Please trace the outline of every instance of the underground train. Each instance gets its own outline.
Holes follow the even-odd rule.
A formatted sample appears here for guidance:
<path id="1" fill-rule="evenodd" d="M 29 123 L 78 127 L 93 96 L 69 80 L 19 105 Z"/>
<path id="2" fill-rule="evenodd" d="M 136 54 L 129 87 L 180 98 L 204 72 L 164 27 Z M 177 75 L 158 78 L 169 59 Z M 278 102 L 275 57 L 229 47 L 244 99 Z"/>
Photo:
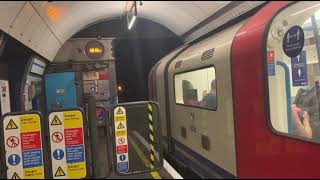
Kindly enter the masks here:
<path id="1" fill-rule="evenodd" d="M 159 102 L 160 110 L 161 131 L 163 136 L 166 156 L 172 158 L 180 164 L 189 167 L 203 178 L 319 178 L 318 165 L 320 161 L 320 144 L 318 91 L 320 76 L 319 64 L 320 60 L 320 41 L 318 32 L 320 27 L 320 2 L 291 2 L 279 1 L 268 3 L 253 15 L 221 31 L 183 45 L 170 53 L 163 58 L 154 66 L 149 75 L 150 98 Z"/>

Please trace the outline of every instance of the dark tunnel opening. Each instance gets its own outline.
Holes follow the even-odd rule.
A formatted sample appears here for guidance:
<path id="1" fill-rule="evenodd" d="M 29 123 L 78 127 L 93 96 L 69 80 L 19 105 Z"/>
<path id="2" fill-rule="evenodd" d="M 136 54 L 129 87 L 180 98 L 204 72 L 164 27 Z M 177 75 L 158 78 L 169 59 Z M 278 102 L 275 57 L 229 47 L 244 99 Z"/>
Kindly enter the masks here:
<path id="1" fill-rule="evenodd" d="M 113 53 L 116 60 L 117 82 L 123 86 L 123 91 L 118 92 L 119 102 L 128 102 L 148 100 L 148 75 L 152 67 L 166 54 L 182 44 L 182 39 L 165 27 L 157 23 L 147 19 L 139 18 L 133 29 L 129 30 L 127 29 L 127 25 L 123 19 L 114 18 L 114 19 L 106 20 L 90 26 L 76 34 L 73 38 L 115 38 L 114 41 Z"/>

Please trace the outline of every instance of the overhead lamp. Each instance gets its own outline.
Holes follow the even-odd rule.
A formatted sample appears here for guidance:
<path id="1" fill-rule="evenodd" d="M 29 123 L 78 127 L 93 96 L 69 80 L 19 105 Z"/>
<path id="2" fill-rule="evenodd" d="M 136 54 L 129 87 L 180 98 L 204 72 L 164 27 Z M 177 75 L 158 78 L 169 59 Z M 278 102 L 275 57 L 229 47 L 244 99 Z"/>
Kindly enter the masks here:
<path id="1" fill-rule="evenodd" d="M 133 26 L 136 20 L 137 16 L 137 11 L 136 0 L 130 10 L 126 12 L 127 17 L 127 21 L 128 29 L 130 30 Z"/>
<path id="2" fill-rule="evenodd" d="M 132 27 L 136 19 L 136 16 L 134 15 L 129 23 L 128 29 L 130 30 Z"/>

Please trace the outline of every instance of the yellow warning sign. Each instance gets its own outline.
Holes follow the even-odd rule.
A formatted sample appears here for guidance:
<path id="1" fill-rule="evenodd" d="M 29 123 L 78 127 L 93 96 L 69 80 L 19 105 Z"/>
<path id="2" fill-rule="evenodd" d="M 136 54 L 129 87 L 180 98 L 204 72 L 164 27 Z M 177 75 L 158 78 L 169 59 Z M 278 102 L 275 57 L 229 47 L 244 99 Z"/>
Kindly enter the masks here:
<path id="1" fill-rule="evenodd" d="M 6 127 L 6 130 L 18 129 L 18 127 L 12 119 L 11 119 Z"/>
<path id="2" fill-rule="evenodd" d="M 119 114 L 123 114 L 123 110 L 122 112 L 121 108 L 119 108 L 116 114 L 118 115 Z"/>
<path id="3" fill-rule="evenodd" d="M 39 167 L 27 168 L 22 171 L 24 171 L 23 174 L 23 179 L 44 179 L 45 177 L 44 167 L 42 166 Z"/>
<path id="4" fill-rule="evenodd" d="M 21 133 L 33 132 L 37 131 L 41 131 L 41 123 L 40 116 L 37 114 L 24 114 L 19 116 L 20 118 L 20 123 Z"/>
<path id="5" fill-rule="evenodd" d="M 123 121 L 127 120 L 126 119 L 126 117 L 124 116 L 116 116 L 115 119 L 116 122 Z"/>
<path id="6" fill-rule="evenodd" d="M 63 171 L 61 167 L 59 167 L 56 172 L 55 175 L 55 177 L 59 177 L 66 176 L 65 172 Z"/>
<path id="7" fill-rule="evenodd" d="M 76 163 L 68 164 L 67 169 L 68 167 L 67 171 L 69 180 L 70 179 L 81 179 L 86 177 L 87 176 L 86 167 L 86 163 L 84 162 L 79 162 L 81 163 Z"/>
<path id="8" fill-rule="evenodd" d="M 54 125 L 62 125 L 62 123 L 58 117 L 56 116 L 58 115 L 55 115 L 51 123 L 52 127 Z"/>
<path id="9" fill-rule="evenodd" d="M 126 130 L 119 130 L 121 131 L 116 131 L 116 137 L 123 136 L 127 135 L 126 134 Z"/>
<path id="10" fill-rule="evenodd" d="M 118 129 L 124 129 L 125 128 L 123 124 L 120 122 L 117 128 Z"/>
<path id="11" fill-rule="evenodd" d="M 12 177 L 11 179 L 21 179 L 17 173 L 15 172 Z"/>
<path id="12" fill-rule="evenodd" d="M 63 112 L 64 122 L 64 127 L 65 129 L 74 128 L 83 128 L 83 117 L 82 112 L 78 110 L 73 110 L 75 111 L 67 111 Z"/>

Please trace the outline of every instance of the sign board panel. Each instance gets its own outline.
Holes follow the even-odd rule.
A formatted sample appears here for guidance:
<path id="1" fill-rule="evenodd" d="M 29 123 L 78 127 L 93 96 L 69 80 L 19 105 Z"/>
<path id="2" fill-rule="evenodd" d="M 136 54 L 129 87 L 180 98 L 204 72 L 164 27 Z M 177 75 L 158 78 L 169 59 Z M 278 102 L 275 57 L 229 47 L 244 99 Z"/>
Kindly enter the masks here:
<path id="1" fill-rule="evenodd" d="M 114 113 L 115 135 L 116 151 L 117 159 L 117 171 L 120 173 L 125 173 L 129 171 L 129 158 L 128 147 L 127 128 L 127 122 L 126 111 L 124 107 L 118 107 L 114 109 Z"/>
<path id="2" fill-rule="evenodd" d="M 84 124 L 83 115 L 80 110 L 66 110 L 68 111 L 52 112 L 49 115 L 49 123 L 50 141 L 51 149 L 52 171 L 52 175 L 54 179 L 78 179 L 85 178 L 87 175 L 85 151 L 84 136 Z"/>
<path id="3" fill-rule="evenodd" d="M 296 57 L 292 58 L 291 60 L 292 78 L 293 86 L 307 86 L 308 84 L 307 66 L 306 57 L 306 51 L 302 51 L 301 54 Z"/>
<path id="4" fill-rule="evenodd" d="M 41 119 L 39 114 L 35 113 L 26 113 L 24 114 L 10 114 L 6 115 L 3 119 L 3 127 L 5 147 L 6 164 L 8 168 L 7 171 L 7 179 L 44 179 L 45 177 L 43 155 L 42 140 Z"/>
<path id="5" fill-rule="evenodd" d="M 159 119 L 159 107 L 157 103 L 153 101 L 144 101 L 142 102 L 135 102 L 118 104 L 112 111 L 112 117 L 113 121 L 112 126 L 113 130 L 113 144 L 114 142 L 113 151 L 114 171 L 120 175 L 128 175 L 152 172 L 156 174 L 159 169 L 163 166 L 163 159 L 161 145 L 161 137 Z"/>
<path id="6" fill-rule="evenodd" d="M 11 112 L 10 105 L 9 87 L 9 84 L 7 80 L 0 80 L 0 98 L 1 112 L 3 116 L 6 112 L 7 113 Z"/>
<path id="7" fill-rule="evenodd" d="M 267 64 L 268 76 L 274 76 L 275 74 L 275 62 L 274 51 L 267 51 Z"/>
<path id="8" fill-rule="evenodd" d="M 299 55 L 301 52 L 304 46 L 304 33 L 303 29 L 299 26 L 293 26 L 285 33 L 282 44 L 284 53 L 289 57 L 293 58 Z"/>

